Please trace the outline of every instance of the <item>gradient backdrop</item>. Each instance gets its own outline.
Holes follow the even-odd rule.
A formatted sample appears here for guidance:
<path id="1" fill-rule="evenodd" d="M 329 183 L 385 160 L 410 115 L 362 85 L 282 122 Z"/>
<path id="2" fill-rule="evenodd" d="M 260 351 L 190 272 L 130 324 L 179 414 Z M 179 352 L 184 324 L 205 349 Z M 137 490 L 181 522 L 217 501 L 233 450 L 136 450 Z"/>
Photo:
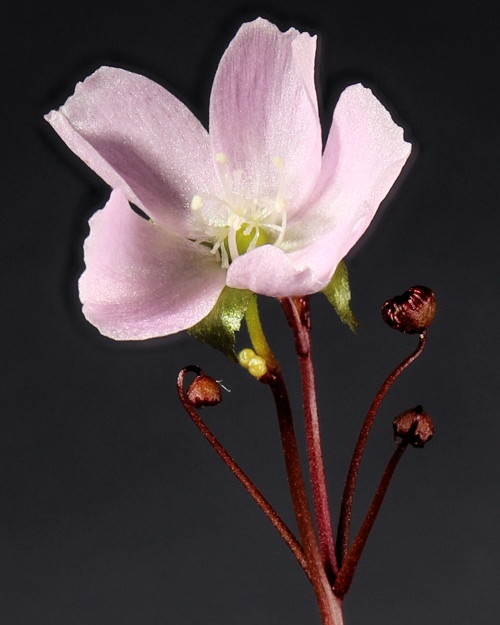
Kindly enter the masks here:
<path id="1" fill-rule="evenodd" d="M 327 129 L 336 99 L 346 85 L 363 80 L 387 104 L 413 140 L 415 157 L 400 188 L 348 259 L 355 308 L 363 327 L 356 337 L 343 328 L 321 295 L 313 297 L 313 332 L 325 452 L 334 512 L 359 423 L 383 377 L 412 349 L 416 339 L 389 330 L 379 318 L 382 301 L 413 284 L 425 283 L 437 291 L 439 310 L 425 354 L 399 382 L 384 405 L 369 448 L 356 507 L 358 521 L 393 446 L 390 423 L 394 415 L 421 402 L 435 420 L 437 435 L 424 451 L 408 449 L 375 528 L 345 606 L 347 625 L 492 625 L 498 622 L 499 548 L 498 283 L 496 279 L 500 192 L 498 103 L 499 59 L 496 1 L 406 0 L 268 1 L 257 3 L 225 0 L 215 3 L 186 0 L 6 2 L 1 11 L 2 113 L 2 254 L 0 469 L 0 623 L 10 625 L 302 625 L 319 623 L 313 596 L 303 574 L 268 523 L 191 424 L 176 401 L 175 376 L 181 367 L 194 361 L 230 388 L 221 406 L 203 415 L 287 520 L 292 523 L 276 427 L 268 390 L 216 352 L 184 336 L 138 344 L 116 344 L 100 336 L 82 317 L 76 292 L 88 217 L 105 202 L 109 189 L 60 142 L 41 116 L 66 100 L 76 83 L 104 63 L 142 72 L 172 90 L 206 122 L 209 91 L 219 57 L 240 24 L 261 14 L 285 29 L 292 25 L 319 35 L 318 80 L 321 111 Z M 289 334 L 276 301 L 263 301 L 263 319 L 289 377 L 293 402 L 300 409 L 297 374 Z"/>

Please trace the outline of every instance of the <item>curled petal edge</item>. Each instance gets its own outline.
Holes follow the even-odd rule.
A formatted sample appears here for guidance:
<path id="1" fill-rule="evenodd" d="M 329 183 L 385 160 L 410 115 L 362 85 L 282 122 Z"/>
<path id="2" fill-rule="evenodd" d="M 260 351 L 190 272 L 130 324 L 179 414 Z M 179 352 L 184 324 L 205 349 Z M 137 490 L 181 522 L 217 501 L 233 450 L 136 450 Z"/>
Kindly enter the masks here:
<path id="1" fill-rule="evenodd" d="M 96 213 L 89 222 L 90 233 L 84 244 L 84 257 L 86 269 L 78 282 L 84 317 L 104 335 L 117 340 L 139 340 L 168 335 L 190 328 L 207 315 L 215 304 L 224 286 L 225 272 L 211 257 L 200 252 L 199 247 L 179 237 L 173 236 L 154 223 L 142 218 L 132 211 L 124 194 L 119 190 L 114 190 L 104 208 Z"/>

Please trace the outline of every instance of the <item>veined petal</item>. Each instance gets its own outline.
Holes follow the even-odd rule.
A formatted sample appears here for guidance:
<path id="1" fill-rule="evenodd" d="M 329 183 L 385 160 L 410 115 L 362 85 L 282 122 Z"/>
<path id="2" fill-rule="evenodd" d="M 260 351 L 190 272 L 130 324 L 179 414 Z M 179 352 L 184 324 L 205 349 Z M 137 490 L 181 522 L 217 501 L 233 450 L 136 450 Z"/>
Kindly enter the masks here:
<path id="1" fill-rule="evenodd" d="M 165 89 L 145 77 L 118 68 L 102 67 L 77 86 L 75 92 L 58 111 L 53 111 L 45 117 L 72 150 L 112 187 L 122 189 L 130 201 L 137 205 L 156 222 L 179 233 L 187 234 L 186 222 L 191 217 L 188 208 L 194 194 L 213 191 L 217 181 L 213 165 L 208 134 L 191 112 L 176 98 Z"/>
<path id="2" fill-rule="evenodd" d="M 291 255 L 292 262 L 306 262 L 318 277 L 326 275 L 331 277 L 338 263 L 356 243 L 368 227 L 380 204 L 396 180 L 411 151 L 411 145 L 404 141 L 403 130 L 392 119 L 389 113 L 368 88 L 358 84 L 344 90 L 335 109 L 332 124 L 324 154 L 322 168 L 317 188 L 314 193 L 315 199 L 298 214 L 288 228 L 288 248 L 296 250 Z"/>
<path id="3" fill-rule="evenodd" d="M 209 254 L 205 254 L 188 241 L 172 235 L 156 224 L 140 217 L 132 211 L 124 194 L 119 190 L 114 190 L 104 208 L 96 213 L 90 220 L 90 234 L 85 243 L 84 254 L 86 269 L 78 283 L 85 317 L 105 335 L 118 340 L 144 339 L 171 334 L 192 327 L 210 312 L 224 286 L 225 273 Z"/>
<path id="4" fill-rule="evenodd" d="M 291 260 L 290 255 L 271 245 L 265 245 L 235 259 L 229 267 L 226 282 L 231 287 L 251 290 L 256 293 L 273 297 L 285 297 L 311 294 L 320 291 L 328 282 L 323 283 L 318 280 L 311 269 L 298 259 L 295 265 Z"/>
<path id="5" fill-rule="evenodd" d="M 321 165 L 321 133 L 314 82 L 314 64 L 316 37 L 291 29 L 282 34 L 277 27 L 262 18 L 242 26 L 222 57 L 213 84 L 210 105 L 210 132 L 214 154 L 221 153 L 227 157 L 227 166 L 232 172 L 241 171 L 241 188 L 236 190 L 249 197 L 273 196 L 281 185 L 288 212 L 292 214 L 308 196 L 316 181 Z"/>

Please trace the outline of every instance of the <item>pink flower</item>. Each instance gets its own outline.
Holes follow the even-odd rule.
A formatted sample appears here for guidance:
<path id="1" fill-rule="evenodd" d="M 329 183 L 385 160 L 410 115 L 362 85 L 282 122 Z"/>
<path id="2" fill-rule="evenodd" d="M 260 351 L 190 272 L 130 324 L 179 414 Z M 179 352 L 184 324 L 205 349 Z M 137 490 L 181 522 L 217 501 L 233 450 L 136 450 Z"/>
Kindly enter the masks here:
<path id="1" fill-rule="evenodd" d="M 275 297 L 310 294 L 322 290 L 329 282 L 339 262 L 363 234 L 410 154 L 411 146 L 403 140 L 403 133 L 371 91 L 359 84 L 348 87 L 339 99 L 323 155 L 314 79 L 315 37 L 291 29 L 284 33 L 262 18 L 243 25 L 224 53 L 217 70 L 211 94 L 209 133 L 177 98 L 147 78 L 118 68 L 102 67 L 83 82 L 60 110 L 49 113 L 46 118 L 67 145 L 113 188 L 109 202 L 90 219 L 90 234 L 84 246 L 86 268 L 79 285 L 84 314 L 104 335 L 121 340 L 162 336 L 190 328 L 210 312 L 225 285 Z M 150 217 L 147 221 L 131 209 L 129 201 Z"/>

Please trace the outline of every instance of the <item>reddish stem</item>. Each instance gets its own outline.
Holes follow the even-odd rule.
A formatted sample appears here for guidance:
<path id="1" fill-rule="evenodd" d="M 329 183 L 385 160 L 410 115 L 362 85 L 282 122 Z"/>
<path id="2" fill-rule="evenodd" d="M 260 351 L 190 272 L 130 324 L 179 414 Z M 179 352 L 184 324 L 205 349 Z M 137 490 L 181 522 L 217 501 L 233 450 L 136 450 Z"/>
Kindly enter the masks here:
<path id="1" fill-rule="evenodd" d="M 359 531 L 354 540 L 352 545 L 348 551 L 335 582 L 335 592 L 336 596 L 342 599 L 350 588 L 351 582 L 361 555 L 376 518 L 379 512 L 392 477 L 399 461 L 408 445 L 408 439 L 404 439 L 398 445 L 391 457 L 387 465 L 368 511 Z"/>
<path id="2" fill-rule="evenodd" d="M 379 389 L 369 409 L 361 428 L 351 461 L 347 477 L 341 505 L 337 543 L 337 556 L 338 560 L 341 566 L 348 552 L 350 527 L 352 514 L 352 504 L 361 462 L 366 446 L 369 434 L 382 402 L 391 387 L 399 376 L 423 351 L 426 341 L 426 330 L 419 335 L 419 342 L 416 349 L 400 364 L 390 374 L 385 380 Z"/>
<path id="3" fill-rule="evenodd" d="M 310 319 L 309 298 L 283 298 L 281 303 L 290 326 L 294 334 L 296 351 L 299 360 L 301 376 L 307 451 L 315 514 L 318 531 L 321 555 L 324 568 L 331 583 L 338 570 L 336 558 L 324 468 L 315 386 L 315 380 L 314 369 L 311 354 Z"/>
<path id="4" fill-rule="evenodd" d="M 177 379 L 177 389 L 180 400 L 184 408 L 198 429 L 229 468 L 233 474 L 245 488 L 273 525 L 288 546 L 310 580 L 311 576 L 308 563 L 305 558 L 303 549 L 291 531 L 251 480 L 239 466 L 204 422 L 189 401 L 184 390 L 184 383 L 187 372 L 192 372 L 198 375 L 203 371 L 198 367 L 191 365 L 181 370 Z"/>
<path id="5" fill-rule="evenodd" d="M 312 583 L 316 596 L 323 625 L 342 625 L 341 603 L 338 598 L 334 596 L 322 562 L 321 555 L 317 543 L 305 488 L 289 399 L 283 377 L 280 369 L 275 369 L 261 380 L 269 385 L 272 392 L 276 407 L 283 451 L 291 496 L 300 537 L 304 550 L 305 557 L 308 564 Z"/>

